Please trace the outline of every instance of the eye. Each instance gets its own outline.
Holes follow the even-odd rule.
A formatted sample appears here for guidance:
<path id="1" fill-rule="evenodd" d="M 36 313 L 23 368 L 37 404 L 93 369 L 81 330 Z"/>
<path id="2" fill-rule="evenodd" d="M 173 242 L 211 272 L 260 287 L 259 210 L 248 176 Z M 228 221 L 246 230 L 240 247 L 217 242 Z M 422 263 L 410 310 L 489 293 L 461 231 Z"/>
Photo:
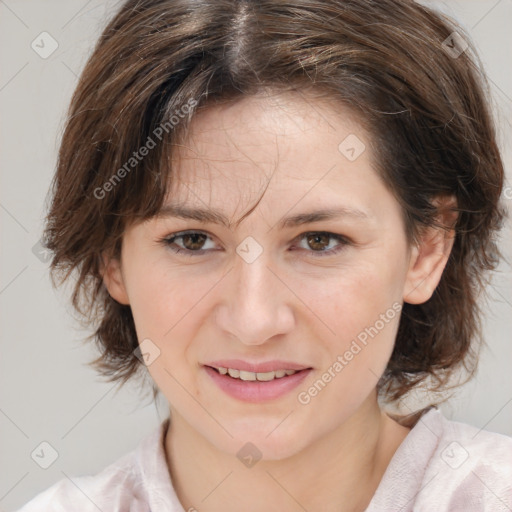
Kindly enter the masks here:
<path id="1" fill-rule="evenodd" d="M 312 252 L 316 258 L 316 256 L 326 256 L 335 254 L 342 250 L 347 245 L 351 242 L 344 236 L 328 232 L 310 232 L 301 234 L 298 239 L 302 241 L 305 240 L 306 244 L 306 249 L 309 248 L 314 250 L 307 252 Z M 335 240 L 339 243 L 333 247 L 329 242 L 329 240 Z"/>
<path id="2" fill-rule="evenodd" d="M 210 238 L 208 234 L 198 231 L 187 231 L 183 232 L 177 233 L 160 240 L 174 252 L 192 256 L 196 254 L 203 254 L 209 248 L 204 248 L 205 240 Z M 182 245 L 175 244 L 178 239 Z"/>
<path id="3" fill-rule="evenodd" d="M 210 250 L 216 250 L 212 247 L 207 247 L 207 240 L 211 240 L 211 237 L 206 233 L 199 231 L 185 231 L 173 234 L 160 240 L 165 245 L 174 252 L 190 256 L 200 255 Z M 316 256 L 321 256 L 332 255 L 339 252 L 351 242 L 344 236 L 328 232 L 309 232 L 299 235 L 298 240 L 306 242 L 306 247 L 302 246 L 300 248 L 312 253 Z M 333 247 L 330 241 L 338 242 Z"/>

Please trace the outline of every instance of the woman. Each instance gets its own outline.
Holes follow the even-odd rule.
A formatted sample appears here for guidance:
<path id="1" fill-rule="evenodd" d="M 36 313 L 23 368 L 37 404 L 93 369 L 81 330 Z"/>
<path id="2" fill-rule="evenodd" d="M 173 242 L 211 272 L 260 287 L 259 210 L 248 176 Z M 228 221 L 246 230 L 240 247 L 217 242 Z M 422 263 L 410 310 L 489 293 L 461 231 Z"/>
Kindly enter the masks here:
<path id="1" fill-rule="evenodd" d="M 427 7 L 408 1 L 350 1 L 258 2 L 227 0 L 131 1 L 125 3 L 104 31 L 80 78 L 63 136 L 46 231 L 54 275 L 79 274 L 72 302 L 93 324 L 101 355 L 93 364 L 104 376 L 121 383 L 149 372 L 155 396 L 160 391 L 169 403 L 170 417 L 134 451 L 94 476 L 60 481 L 26 505 L 21 511 L 74 508 L 81 510 L 257 511 L 508 510 L 512 507 L 512 439 L 446 420 L 436 408 L 427 408 L 403 418 L 385 411 L 421 383 L 441 391 L 454 371 L 474 368 L 479 340 L 478 297 L 488 271 L 496 267 L 498 252 L 492 238 L 503 220 L 499 200 L 503 185 L 503 167 L 476 58 L 461 29 Z"/>

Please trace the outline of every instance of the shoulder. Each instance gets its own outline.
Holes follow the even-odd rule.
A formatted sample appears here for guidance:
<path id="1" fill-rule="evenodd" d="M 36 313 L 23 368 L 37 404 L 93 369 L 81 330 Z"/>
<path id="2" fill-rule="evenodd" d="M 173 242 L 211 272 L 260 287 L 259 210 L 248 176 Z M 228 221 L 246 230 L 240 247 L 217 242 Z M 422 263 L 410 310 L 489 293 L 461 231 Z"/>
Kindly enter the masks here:
<path id="1" fill-rule="evenodd" d="M 142 440 L 135 450 L 128 453 L 93 476 L 66 477 L 60 480 L 52 486 L 37 495 L 16 512 L 40 512 L 44 511 L 61 512 L 72 510 L 78 510 L 85 512 L 103 510 L 122 510 L 128 512 L 150 512 L 150 499 L 148 495 L 148 478 L 150 482 L 155 469 L 163 454 L 159 444 L 167 424 L 167 419 L 156 429 Z M 151 489 L 151 500 L 158 499 L 158 489 Z"/>
<path id="2" fill-rule="evenodd" d="M 491 512 L 510 511 L 512 507 L 512 438 L 499 434 L 486 431 L 466 424 L 448 420 L 436 409 L 432 409 L 420 418 L 396 452 L 367 511 L 380 510 L 374 507 L 397 507 L 404 512 L 434 510 L 438 512 L 460 510 L 466 512 L 487 511 Z"/>
<path id="3" fill-rule="evenodd" d="M 93 476 L 66 477 L 60 480 L 50 487 L 37 495 L 17 512 L 40 512 L 44 511 L 61 512 L 68 511 L 72 507 L 85 512 L 103 510 L 120 510 L 122 506 L 128 511 L 147 512 L 147 508 L 130 508 L 132 501 L 137 501 L 137 473 L 136 473 L 134 452 L 131 452 Z"/>
<path id="4" fill-rule="evenodd" d="M 430 496 L 442 503 L 446 503 L 447 510 L 463 509 L 467 512 L 475 510 L 495 511 L 508 510 L 512 507 L 512 438 L 462 423 L 448 420 L 438 411 L 432 411 L 429 418 L 425 418 L 426 425 L 433 429 L 438 435 L 438 441 L 425 473 L 425 483 L 431 478 Z M 428 493 L 424 490 L 425 500 L 428 500 Z"/>

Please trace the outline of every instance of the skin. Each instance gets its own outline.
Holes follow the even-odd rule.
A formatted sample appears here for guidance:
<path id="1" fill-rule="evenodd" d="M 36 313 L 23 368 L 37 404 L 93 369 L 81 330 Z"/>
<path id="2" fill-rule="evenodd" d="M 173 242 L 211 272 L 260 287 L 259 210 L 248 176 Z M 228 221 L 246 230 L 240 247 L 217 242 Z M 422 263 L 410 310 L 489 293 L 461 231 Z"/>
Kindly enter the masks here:
<path id="1" fill-rule="evenodd" d="M 172 483 L 185 510 L 297 511 L 301 510 L 346 511 L 365 510 L 393 454 L 409 431 L 378 408 L 376 386 L 392 353 L 400 314 L 396 314 L 307 405 L 298 402 L 298 393 L 311 387 L 361 333 L 397 304 L 428 301 L 440 278 L 453 243 L 453 231 L 425 230 L 414 244 L 407 241 L 399 204 L 375 171 L 370 137 L 349 110 L 295 93 L 248 97 L 233 104 L 208 108 L 194 118 L 187 141 L 172 157 L 181 177 L 171 187 L 167 199 L 191 206 L 221 210 L 233 226 L 160 216 L 129 226 L 124 235 L 120 261 L 104 255 L 104 282 L 114 300 L 131 305 L 139 341 L 149 338 L 161 353 L 147 366 L 152 378 L 170 404 L 171 425 L 164 442 Z M 224 394 L 204 371 L 203 363 L 229 358 L 251 361 L 288 360 L 313 368 L 305 381 L 285 396 L 265 403 L 246 403 Z M 284 217 L 328 206 L 361 210 L 366 217 L 348 215 L 295 227 L 281 228 L 277 223 Z M 161 239 L 185 230 L 198 230 L 209 235 L 196 243 L 179 238 L 175 242 L 180 248 L 205 249 L 204 255 L 175 254 Z M 354 162 L 346 158 L 337 147 L 349 134 L 355 134 L 367 148 Z M 264 250 L 251 264 L 238 255 L 235 249 L 250 235 Z M 235 455 L 249 441 L 257 447 L 263 458 L 249 469 Z M 304 233 L 320 231 L 342 235 L 347 241 L 337 253 L 322 256 L 317 253 L 341 246 L 335 238 L 308 241 Z M 261 202 L 240 224 L 234 223 L 263 195 Z"/>

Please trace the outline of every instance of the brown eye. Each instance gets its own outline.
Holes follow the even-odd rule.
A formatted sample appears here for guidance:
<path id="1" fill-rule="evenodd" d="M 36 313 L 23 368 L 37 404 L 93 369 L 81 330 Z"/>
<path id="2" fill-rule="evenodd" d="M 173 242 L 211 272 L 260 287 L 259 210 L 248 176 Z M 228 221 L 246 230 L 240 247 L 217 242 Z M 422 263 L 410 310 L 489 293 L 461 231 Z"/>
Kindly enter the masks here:
<path id="1" fill-rule="evenodd" d="M 195 255 L 202 254 L 212 249 L 210 240 L 210 247 L 205 247 L 211 238 L 208 234 L 194 231 L 185 231 L 183 232 L 174 234 L 161 240 L 162 244 L 163 243 L 176 253 L 180 253 L 188 255 Z"/>
<path id="2" fill-rule="evenodd" d="M 349 239 L 341 235 L 327 232 L 310 232 L 308 233 L 304 233 L 297 238 L 302 242 L 304 240 L 305 244 L 299 244 L 300 248 L 305 250 L 306 252 L 315 256 L 326 256 L 333 255 L 344 249 L 348 245 L 351 243 Z"/>
<path id="3" fill-rule="evenodd" d="M 320 250 L 321 251 L 325 249 L 325 247 L 329 245 L 330 236 L 325 234 L 311 234 L 307 236 L 307 240 L 309 247 L 316 251 Z"/>
<path id="4" fill-rule="evenodd" d="M 207 239 L 207 235 L 200 233 L 193 233 L 189 234 L 181 235 L 182 242 L 185 249 L 191 250 L 193 251 L 200 250 L 204 244 L 206 239 Z"/>

